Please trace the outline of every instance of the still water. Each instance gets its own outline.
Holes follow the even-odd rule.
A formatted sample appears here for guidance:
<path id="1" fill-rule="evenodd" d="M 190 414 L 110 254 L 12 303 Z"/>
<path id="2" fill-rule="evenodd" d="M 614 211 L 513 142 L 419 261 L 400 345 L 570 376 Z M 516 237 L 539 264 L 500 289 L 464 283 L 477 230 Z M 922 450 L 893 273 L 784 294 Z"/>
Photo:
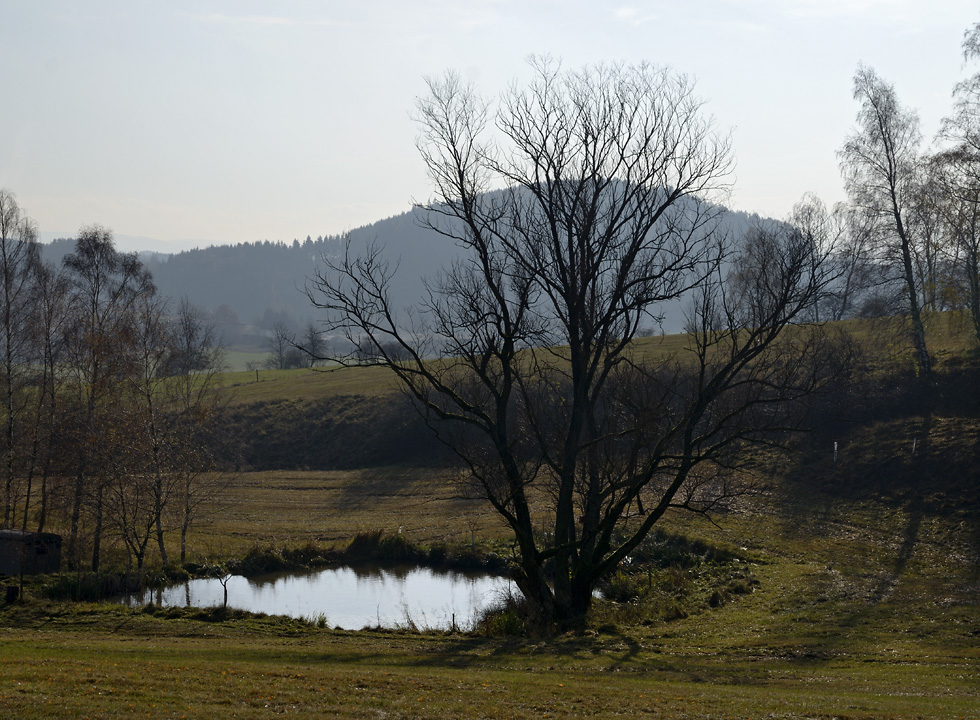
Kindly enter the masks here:
<path id="1" fill-rule="evenodd" d="M 368 626 L 395 627 L 413 623 L 421 629 L 450 629 L 454 621 L 458 629 L 469 629 L 480 612 L 499 601 L 504 594 L 518 591 L 508 579 L 479 573 L 440 571 L 418 566 L 344 566 L 300 573 L 277 573 L 251 577 L 233 576 L 227 583 L 229 608 L 316 620 L 324 617 L 327 626 L 355 630 Z M 123 601 L 127 604 L 139 605 L 151 602 L 165 606 L 209 607 L 222 605 L 224 589 L 217 579 L 196 579 L 181 584 L 130 595 Z"/>

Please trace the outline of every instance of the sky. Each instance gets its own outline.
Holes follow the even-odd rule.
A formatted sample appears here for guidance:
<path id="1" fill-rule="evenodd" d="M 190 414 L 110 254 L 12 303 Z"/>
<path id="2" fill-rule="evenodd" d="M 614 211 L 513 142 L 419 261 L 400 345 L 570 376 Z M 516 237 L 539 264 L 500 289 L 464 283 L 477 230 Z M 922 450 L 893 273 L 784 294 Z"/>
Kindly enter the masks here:
<path id="1" fill-rule="evenodd" d="M 0 0 L 0 67 L 4 68 L 0 105 L 0 185 L 14 192 L 23 211 L 37 222 L 44 238 L 73 236 L 81 226 L 97 223 L 115 231 L 121 248 L 173 251 L 199 246 L 334 235 L 395 215 L 431 198 L 431 187 L 414 142 L 419 131 L 412 118 L 415 99 L 425 93 L 425 80 L 454 69 L 489 97 L 530 77 L 528 55 L 552 55 L 570 69 L 601 62 L 650 62 L 691 76 L 721 132 L 731 132 L 737 165 L 729 207 L 783 219 L 807 191 L 831 204 L 844 199 L 836 152 L 856 123 L 851 81 L 860 62 L 894 85 L 902 103 L 918 110 L 927 142 L 949 110 L 952 84 L 980 68 L 964 66 L 960 45 L 965 29 L 980 21 L 980 6 L 964 0 L 635 0 L 627 3 L 590 0 L 398 0 L 298 1 Z"/>

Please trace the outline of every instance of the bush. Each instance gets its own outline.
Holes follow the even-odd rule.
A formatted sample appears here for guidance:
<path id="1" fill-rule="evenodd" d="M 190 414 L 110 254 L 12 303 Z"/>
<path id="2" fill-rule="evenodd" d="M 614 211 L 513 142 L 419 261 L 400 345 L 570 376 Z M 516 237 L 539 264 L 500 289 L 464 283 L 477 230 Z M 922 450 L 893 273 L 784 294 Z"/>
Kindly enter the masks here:
<path id="1" fill-rule="evenodd" d="M 632 556 L 633 562 L 639 564 L 649 564 L 662 568 L 676 567 L 689 568 L 705 563 L 728 563 L 739 557 L 729 550 L 712 545 L 700 540 L 690 539 L 683 535 L 669 533 L 658 529 L 647 537 Z"/>
<path id="2" fill-rule="evenodd" d="M 603 598 L 619 603 L 624 603 L 640 598 L 643 587 L 648 583 L 647 575 L 629 574 L 620 570 L 610 577 L 602 589 Z"/>
<path id="3" fill-rule="evenodd" d="M 249 576 L 282 571 L 297 568 L 299 564 L 284 556 L 283 552 L 270 546 L 266 548 L 253 548 L 240 560 L 228 564 L 227 568 L 229 572 Z"/>
<path id="4" fill-rule="evenodd" d="M 159 577 L 150 578 L 144 574 L 137 574 L 98 572 L 81 572 L 79 573 L 61 573 L 48 576 L 39 589 L 39 593 L 47 599 L 95 602 L 114 596 L 138 591 L 148 587 L 155 587 L 162 584 Z"/>
<path id="5" fill-rule="evenodd" d="M 385 535 L 383 531 L 378 531 L 358 533 L 351 541 L 342 554 L 343 559 L 348 562 L 369 560 L 395 562 L 422 562 L 425 558 L 424 553 L 417 549 L 402 535 Z"/>
<path id="6" fill-rule="evenodd" d="M 528 637 L 531 619 L 528 606 L 523 597 L 509 593 L 503 597 L 499 603 L 484 610 L 474 622 L 473 633 L 488 637 Z"/>

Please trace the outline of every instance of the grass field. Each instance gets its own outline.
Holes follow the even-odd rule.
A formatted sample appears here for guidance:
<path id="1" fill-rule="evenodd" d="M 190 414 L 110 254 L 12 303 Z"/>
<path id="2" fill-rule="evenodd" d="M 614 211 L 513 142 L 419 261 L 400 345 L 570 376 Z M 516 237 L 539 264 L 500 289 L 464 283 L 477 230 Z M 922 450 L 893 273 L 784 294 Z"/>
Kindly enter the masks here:
<path id="1" fill-rule="evenodd" d="M 728 564 L 664 570 L 677 580 L 671 597 L 684 611 L 665 614 L 645 602 L 597 602 L 587 633 L 546 638 L 403 630 L 346 632 L 279 617 L 47 601 L 28 586 L 25 601 L 0 607 L 0 718 L 264 718 L 268 717 L 433 718 L 649 717 L 662 718 L 980 718 L 980 413 L 976 409 L 980 391 L 973 375 L 942 386 L 943 398 L 933 409 L 888 407 L 872 423 L 842 426 L 842 435 L 816 435 L 799 453 L 766 470 L 766 489 L 712 520 L 678 514 L 667 517 L 666 529 L 735 555 Z M 220 499 L 195 528 L 191 540 L 195 560 L 237 557 L 256 547 L 341 546 L 359 532 L 382 530 L 418 543 L 476 543 L 507 552 L 507 531 L 481 502 L 466 498 L 446 469 L 398 465 L 354 470 L 249 472 L 225 475 Z M 360 368 L 327 372 L 295 371 L 227 374 L 237 406 L 358 396 L 382 399 L 396 388 L 381 369 Z M 952 331 L 936 353 L 950 373 L 967 360 Z M 739 592 L 719 596 L 711 591 L 735 575 L 753 580 Z M 840 440 L 840 460 L 833 462 L 830 440 Z"/>
<path id="2" fill-rule="evenodd" d="M 294 399 L 313 400 L 342 395 L 375 396 L 397 391 L 397 386 L 394 378 L 389 371 L 379 367 L 346 367 L 309 369 L 244 371 L 224 373 L 221 377 L 223 387 L 227 388 L 233 405 L 284 399 Z"/>
<path id="3" fill-rule="evenodd" d="M 189 543 L 215 557 L 240 556 L 252 548 L 294 546 L 310 543 L 321 545 L 342 545 L 358 533 L 379 530 L 392 534 L 402 533 L 414 543 L 466 543 L 477 537 L 485 540 L 505 537 L 505 529 L 485 503 L 463 497 L 459 489 L 445 473 L 427 468 L 398 468 L 316 472 L 282 471 L 243 474 L 231 477 L 225 497 L 213 510 L 211 516 L 195 530 Z"/>
<path id="4" fill-rule="evenodd" d="M 687 618 L 643 625 L 635 608 L 600 602 L 591 633 L 550 639 L 490 638 L 448 633 L 340 632 L 280 618 L 199 618 L 104 605 L 60 604 L 35 599 L 0 610 L 0 718 L 94 717 L 247 718 L 286 714 L 300 717 L 493 718 L 649 716 L 683 718 L 773 717 L 934 718 L 980 717 L 980 579 L 977 558 L 980 542 L 974 517 L 944 517 L 885 501 L 837 499 L 805 484 L 787 483 L 712 524 L 679 516 L 670 519 L 673 529 L 740 552 L 759 583 L 757 590 L 716 607 L 696 602 Z M 366 473 L 276 473 L 242 475 L 228 488 L 229 504 L 206 533 L 226 540 L 215 552 L 235 552 L 255 544 L 331 543 L 367 527 L 402 531 L 417 541 L 503 536 L 494 519 L 471 501 L 457 499 L 451 483 L 427 470 L 397 468 Z"/>

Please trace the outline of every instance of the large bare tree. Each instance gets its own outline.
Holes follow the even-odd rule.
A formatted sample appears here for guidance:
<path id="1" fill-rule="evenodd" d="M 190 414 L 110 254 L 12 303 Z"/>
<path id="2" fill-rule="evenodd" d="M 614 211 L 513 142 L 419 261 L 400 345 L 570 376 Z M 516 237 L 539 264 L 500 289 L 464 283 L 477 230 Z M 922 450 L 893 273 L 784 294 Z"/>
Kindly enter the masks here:
<path id="1" fill-rule="evenodd" d="M 728 139 L 715 131 L 687 77 L 649 66 L 609 65 L 569 71 L 548 60 L 533 60 L 533 81 L 501 95 L 496 110 L 453 74 L 429 82 L 429 94 L 418 101 L 419 147 L 435 186 L 435 198 L 428 206 L 428 226 L 461 249 L 457 260 L 427 282 L 427 297 L 413 310 L 401 311 L 390 302 L 389 287 L 396 266 L 376 245 L 326 262 L 306 288 L 312 301 L 325 311 L 326 330 L 345 336 L 352 350 L 342 361 L 362 364 L 367 357 L 391 368 L 459 459 L 467 477 L 512 530 L 516 548 L 514 576 L 537 621 L 544 626 L 575 627 L 584 621 L 597 583 L 635 549 L 671 507 L 706 513 L 736 490 L 731 469 L 743 442 L 770 440 L 792 424 L 784 406 L 819 382 L 817 333 L 799 329 L 784 338 L 783 328 L 805 316 L 825 287 L 824 250 L 784 224 L 756 230 L 737 254 L 719 225 L 720 207 L 709 202 L 711 194 L 725 190 L 732 161 Z M 634 340 L 641 325 L 657 321 L 666 305 L 687 298 L 691 306 L 687 351 L 672 355 L 654 343 L 638 349 Z"/>

